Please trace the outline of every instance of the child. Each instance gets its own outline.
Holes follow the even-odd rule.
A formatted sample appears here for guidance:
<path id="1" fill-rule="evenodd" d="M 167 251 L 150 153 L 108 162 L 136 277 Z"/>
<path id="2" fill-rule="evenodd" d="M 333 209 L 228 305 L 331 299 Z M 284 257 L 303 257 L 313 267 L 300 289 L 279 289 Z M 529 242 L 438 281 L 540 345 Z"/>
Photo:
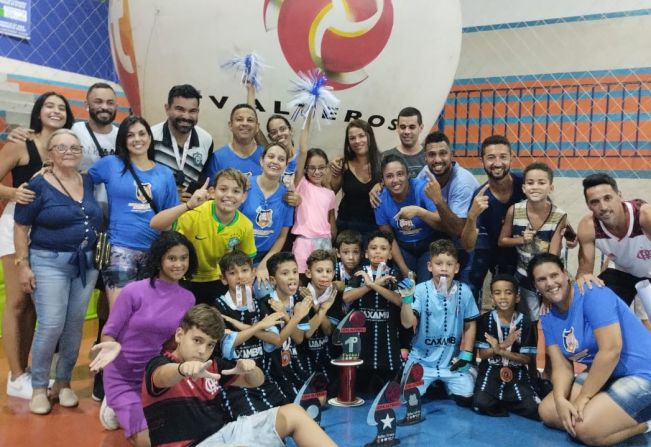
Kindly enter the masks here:
<path id="1" fill-rule="evenodd" d="M 369 235 L 366 251 L 367 260 L 354 274 L 343 296 L 344 302 L 364 313 L 366 320 L 366 332 L 362 334 L 362 352 L 360 357 L 364 362 L 359 369 L 357 383 L 361 392 L 376 392 L 388 381 L 394 379 L 402 365 L 400 358 L 399 323 L 400 295 L 396 292 L 395 278 L 396 270 L 386 265 L 391 258 L 392 234 L 377 230 Z"/>
<path id="2" fill-rule="evenodd" d="M 256 256 L 256 250 L 252 222 L 238 210 L 243 202 L 245 193 L 249 186 L 248 178 L 237 169 L 227 168 L 216 174 L 214 200 L 208 200 L 209 196 L 207 183 L 193 193 L 192 197 L 184 204 L 159 212 L 150 222 L 151 227 L 157 229 L 167 229 L 171 227 L 186 236 L 191 240 L 196 250 L 199 261 L 198 271 L 190 285 L 190 289 L 194 294 L 198 303 L 212 304 L 216 296 L 220 296 L 226 289 L 220 281 L 221 276 L 219 261 L 225 254 L 235 249 L 241 250 L 252 258 Z"/>
<path id="3" fill-rule="evenodd" d="M 337 235 L 335 242 L 336 252 L 338 260 L 337 261 L 334 284 L 338 290 L 343 292 L 357 270 L 361 260 L 362 246 L 362 235 L 358 231 L 352 230 L 345 230 Z"/>
<path id="4" fill-rule="evenodd" d="M 406 370 L 412 362 L 419 362 L 424 367 L 423 384 L 418 387 L 422 395 L 433 381 L 443 381 L 447 391 L 459 406 L 470 406 L 472 402 L 474 382 L 470 369 L 473 358 L 472 354 L 476 329 L 476 319 L 480 316 L 472 293 L 469 286 L 453 279 L 459 270 L 458 252 L 450 240 L 440 239 L 430 244 L 430 258 L 428 268 L 432 275 L 432 280 L 423 282 L 408 290 L 401 290 L 402 299 L 401 318 L 402 325 L 406 328 L 411 328 L 416 322 L 417 330 L 408 359 Z"/>
<path id="5" fill-rule="evenodd" d="M 140 390 L 146 364 L 151 358 L 159 353 L 164 343 L 172 337 L 184 314 L 194 303 L 193 295 L 179 284 L 182 278 L 190 279 L 197 266 L 197 258 L 192 245 L 184 235 L 171 231 L 164 231 L 154 240 L 148 253 L 146 266 L 147 278 L 127 285 L 120 293 L 103 329 L 101 342 L 91 349 L 98 354 L 89 366 L 94 372 L 104 369 L 103 376 L 105 395 L 99 414 L 101 423 L 106 429 L 114 430 L 121 426 L 130 442 L 138 447 L 150 445 L 147 424 L 142 409 Z"/>
<path id="6" fill-rule="evenodd" d="M 312 300 L 308 298 L 299 299 L 298 289 L 299 285 L 298 267 L 293 254 L 288 252 L 280 252 L 271 256 L 267 263 L 271 284 L 274 288 L 274 293 L 269 297 L 268 304 L 270 308 L 282 314 L 281 333 L 281 340 L 283 334 L 288 332 L 287 338 L 283 340 L 282 348 L 273 352 L 272 359 L 272 365 L 270 374 L 283 388 L 290 401 L 294 400 L 298 391 L 309 377 L 307 359 L 302 356 L 303 350 L 298 350 L 297 346 L 302 344 L 310 327 L 307 317 L 312 306 Z"/>
<path id="7" fill-rule="evenodd" d="M 217 311 L 204 303 L 190 309 L 183 318 L 175 334 L 176 346 L 174 350 L 155 357 L 148 363 L 142 393 L 144 412 L 151 429 L 151 445 L 187 446 L 195 445 L 203 441 L 210 445 L 249 445 L 282 446 L 284 437 L 292 436 L 297 446 L 335 446 L 332 441 L 301 407 L 291 404 L 281 406 L 225 424 L 225 416 L 218 396 L 222 387 L 253 387 L 261 385 L 264 380 L 263 372 L 249 359 L 240 359 L 235 363 L 220 359 L 211 359 L 214 348 L 224 334 L 224 323 Z"/>
<path id="8" fill-rule="evenodd" d="M 264 302 L 253 299 L 251 287 L 254 279 L 254 272 L 251 258 L 239 250 L 235 250 L 225 255 L 220 261 L 223 282 L 227 285 L 228 291 L 222 296 L 216 300 L 214 304 L 230 325 L 236 330 L 242 331 L 259 322 L 267 315 L 271 313 Z M 234 388 L 223 391 L 224 407 L 230 418 L 234 420 L 241 416 L 263 411 L 287 402 L 289 398 L 283 392 L 282 388 L 272 379 L 267 376 L 266 380 L 261 386 L 254 388 Z M 265 353 L 270 353 L 282 344 L 279 339 L 277 327 L 273 326 L 266 330 L 256 332 L 254 336 L 233 349 L 237 358 L 253 360 L 266 373 L 270 370 L 270 357 Z M 227 353 L 232 350 L 224 346 L 223 351 Z"/>
<path id="9" fill-rule="evenodd" d="M 516 274 L 516 278 L 520 285 L 520 302 L 519 307 L 533 323 L 538 322 L 540 310 L 540 302 L 533 285 L 527 277 L 526 269 L 529 262 L 535 254 L 546 252 L 560 254 L 562 238 L 562 231 L 566 224 L 566 213 L 552 203 L 549 196 L 553 189 L 553 170 L 547 165 L 540 162 L 534 162 L 526 167 L 523 173 L 523 190 L 527 199 L 513 205 L 507 210 L 498 243 L 499 247 L 516 247 L 519 256 Z"/>
<path id="10" fill-rule="evenodd" d="M 531 384 L 527 368 L 531 356 L 535 357 L 536 349 L 529 319 L 515 309 L 519 299 L 517 282 L 512 275 L 500 274 L 492 277 L 490 287 L 495 309 L 482 315 L 478 321 L 476 346 L 479 355 L 482 359 L 476 381 L 473 406 L 481 413 L 491 416 L 507 416 L 509 411 L 534 420 L 539 420 L 538 405 L 540 401 Z"/>
<path id="11" fill-rule="evenodd" d="M 332 357 L 330 337 L 339 320 L 330 318 L 329 311 L 335 300 L 337 291 L 333 286 L 334 270 L 336 261 L 334 256 L 329 250 L 316 250 L 311 253 L 306 262 L 307 266 L 306 275 L 309 281 L 308 286 L 300 289 L 301 294 L 312 301 L 312 306 L 309 323 L 310 327 L 305 336 L 308 341 L 301 346 L 308 363 L 308 373 L 318 372 L 325 375 L 329 383 L 333 383 L 333 379 L 331 361 Z"/>
<path id="12" fill-rule="evenodd" d="M 328 157 L 322 149 L 312 148 L 307 153 L 303 164 L 303 149 L 299 158 L 295 177 L 296 191 L 302 198 L 301 203 L 297 206 L 294 226 L 291 233 L 296 235 L 292 251 L 295 254 L 300 274 L 305 273 L 307 267 L 306 261 L 311 252 L 317 249 L 328 250 L 332 248 L 331 241 L 336 237 L 335 208 L 335 193 L 324 185 L 328 161 Z"/>

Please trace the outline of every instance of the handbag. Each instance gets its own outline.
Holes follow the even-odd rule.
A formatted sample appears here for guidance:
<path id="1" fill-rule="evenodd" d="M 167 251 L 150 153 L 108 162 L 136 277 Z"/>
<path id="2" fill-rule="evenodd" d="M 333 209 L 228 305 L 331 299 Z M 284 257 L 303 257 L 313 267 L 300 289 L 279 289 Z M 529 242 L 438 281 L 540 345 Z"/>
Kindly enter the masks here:
<path id="1" fill-rule="evenodd" d="M 97 232 L 97 240 L 95 248 L 94 257 L 94 264 L 97 270 L 101 270 L 105 267 L 110 263 L 110 258 L 111 244 L 109 240 L 107 231 Z"/>

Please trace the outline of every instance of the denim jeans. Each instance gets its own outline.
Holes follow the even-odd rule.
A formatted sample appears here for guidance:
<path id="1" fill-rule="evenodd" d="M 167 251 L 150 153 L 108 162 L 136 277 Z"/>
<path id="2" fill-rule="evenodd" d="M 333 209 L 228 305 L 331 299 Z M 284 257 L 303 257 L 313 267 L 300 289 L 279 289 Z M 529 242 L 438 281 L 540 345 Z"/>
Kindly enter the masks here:
<path id="1" fill-rule="evenodd" d="M 32 295 L 36 311 L 38 323 L 32 346 L 32 388 L 47 388 L 48 384 L 50 367 L 57 342 L 59 342 L 59 358 L 56 370 L 56 381 L 69 381 L 79 353 L 84 319 L 89 301 L 98 273 L 95 269 L 87 270 L 86 287 L 82 286 L 81 278 L 77 276 L 78 265 L 68 264 L 73 253 L 30 249 L 30 264 L 36 280 L 36 286 Z M 86 255 L 90 265 L 92 265 L 92 252 L 88 251 Z"/>

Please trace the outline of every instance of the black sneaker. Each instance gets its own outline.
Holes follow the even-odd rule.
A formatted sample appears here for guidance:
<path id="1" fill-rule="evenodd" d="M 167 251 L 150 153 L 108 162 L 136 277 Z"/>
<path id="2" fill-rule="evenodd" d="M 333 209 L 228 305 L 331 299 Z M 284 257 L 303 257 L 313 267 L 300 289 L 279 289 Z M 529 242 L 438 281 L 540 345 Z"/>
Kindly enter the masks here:
<path id="1" fill-rule="evenodd" d="M 94 401 L 101 402 L 104 398 L 105 394 L 103 384 L 103 374 L 101 370 L 95 374 L 94 378 L 93 391 L 91 396 Z"/>

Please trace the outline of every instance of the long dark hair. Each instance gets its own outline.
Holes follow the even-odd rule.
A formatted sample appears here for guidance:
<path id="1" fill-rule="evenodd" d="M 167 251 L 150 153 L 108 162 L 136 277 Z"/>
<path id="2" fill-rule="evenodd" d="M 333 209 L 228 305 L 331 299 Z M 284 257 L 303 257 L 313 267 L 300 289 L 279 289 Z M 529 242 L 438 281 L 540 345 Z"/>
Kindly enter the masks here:
<path id="1" fill-rule="evenodd" d="M 59 98 L 64 102 L 66 113 L 66 121 L 63 128 L 70 129 L 74 123 L 74 116 L 68 101 L 63 95 L 53 91 L 49 91 L 44 93 L 37 98 L 33 106 L 30 117 L 30 129 L 34 130 L 35 133 L 41 133 L 43 126 L 40 116 L 41 112 L 46 100 L 51 96 L 55 96 Z"/>
<path id="2" fill-rule="evenodd" d="M 349 130 L 354 127 L 362 129 L 367 134 L 368 156 L 371 168 L 371 180 L 375 183 L 379 182 L 381 175 L 380 165 L 381 159 L 380 154 L 372 127 L 366 121 L 359 119 L 353 119 L 347 126 L 345 131 L 344 152 L 344 158 L 345 166 L 348 167 L 348 162 L 353 160 L 357 157 L 350 145 L 348 137 Z"/>
<path id="3" fill-rule="evenodd" d="M 172 248 L 178 245 L 183 245 L 188 249 L 189 255 L 189 265 L 184 277 L 185 281 L 190 281 L 194 273 L 196 273 L 198 266 L 198 261 L 195 249 L 191 242 L 183 235 L 175 231 L 162 231 L 159 236 L 153 241 L 147 254 L 144 270 L 144 277 L 149 278 L 151 287 L 155 287 L 155 280 L 160 273 L 162 260 L 166 253 Z"/>
<path id="4" fill-rule="evenodd" d="M 154 161 L 154 138 L 150 127 L 147 121 L 143 117 L 132 115 L 123 120 L 119 127 L 116 139 L 116 147 L 117 157 L 123 161 L 124 165 L 123 174 L 128 170 L 131 163 L 130 154 L 127 147 L 127 138 L 130 128 L 134 125 L 138 123 L 142 124 L 145 128 L 150 138 L 150 145 L 147 151 L 147 155 L 150 160 Z"/>

